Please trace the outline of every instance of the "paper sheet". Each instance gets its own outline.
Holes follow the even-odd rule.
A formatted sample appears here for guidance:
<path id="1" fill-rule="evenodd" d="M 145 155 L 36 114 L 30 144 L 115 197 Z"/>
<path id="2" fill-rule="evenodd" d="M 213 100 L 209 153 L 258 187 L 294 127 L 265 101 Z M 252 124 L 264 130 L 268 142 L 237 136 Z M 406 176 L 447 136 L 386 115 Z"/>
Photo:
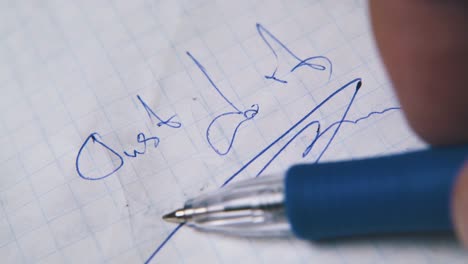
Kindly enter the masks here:
<path id="1" fill-rule="evenodd" d="M 185 200 L 233 181 L 285 170 L 294 163 L 346 159 L 400 152 L 424 146 L 408 129 L 373 42 L 365 1 L 183 1 L 63 0 L 35 1 L 29 0 L 13 1 L 4 0 L 0 4 L 0 255 L 1 263 L 378 263 L 466 263 L 467 256 L 451 237 L 375 238 L 314 243 L 294 239 L 262 240 L 234 238 L 196 232 L 184 227 L 179 229 L 160 220 L 163 214 L 182 205 Z"/>

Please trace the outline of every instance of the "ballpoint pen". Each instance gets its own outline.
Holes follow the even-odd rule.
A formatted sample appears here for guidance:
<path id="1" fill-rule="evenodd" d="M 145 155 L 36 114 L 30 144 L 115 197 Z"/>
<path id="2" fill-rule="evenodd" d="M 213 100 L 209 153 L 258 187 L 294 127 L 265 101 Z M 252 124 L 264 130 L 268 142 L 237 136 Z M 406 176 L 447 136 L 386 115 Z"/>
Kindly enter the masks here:
<path id="1" fill-rule="evenodd" d="M 402 154 L 367 159 L 317 164 L 294 165 L 283 175 L 261 177 L 231 184 L 215 191 L 187 201 L 183 208 L 162 217 L 169 222 L 182 223 L 200 230 L 216 232 L 233 235 L 259 237 L 268 236 L 295 235 L 302 238 L 314 240 L 375 234 L 418 232 L 438 232 L 451 231 L 452 227 L 450 211 L 451 193 L 457 173 L 468 156 L 468 146 L 455 146 L 442 148 L 434 148 Z"/>

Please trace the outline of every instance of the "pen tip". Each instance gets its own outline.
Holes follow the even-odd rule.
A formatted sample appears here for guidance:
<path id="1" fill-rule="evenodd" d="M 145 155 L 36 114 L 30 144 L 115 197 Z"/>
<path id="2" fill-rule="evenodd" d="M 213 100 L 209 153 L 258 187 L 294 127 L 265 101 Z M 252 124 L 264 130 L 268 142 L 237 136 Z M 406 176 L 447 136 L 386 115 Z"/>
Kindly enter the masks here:
<path id="1" fill-rule="evenodd" d="M 178 209 L 180 210 L 176 210 L 163 216 L 162 219 L 168 222 L 175 223 L 182 223 L 186 222 L 186 220 L 183 213 L 180 213 L 184 210 Z"/>

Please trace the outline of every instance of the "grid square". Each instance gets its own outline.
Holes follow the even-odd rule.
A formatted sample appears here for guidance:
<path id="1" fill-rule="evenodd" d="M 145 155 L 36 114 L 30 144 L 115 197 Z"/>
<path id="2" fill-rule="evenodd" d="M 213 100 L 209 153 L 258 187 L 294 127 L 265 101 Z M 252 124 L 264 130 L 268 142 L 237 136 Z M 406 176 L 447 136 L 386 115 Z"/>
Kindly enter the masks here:
<path id="1" fill-rule="evenodd" d="M 15 130 L 15 132 L 9 140 L 10 142 L 7 144 L 12 144 L 11 139 L 14 142 L 18 151 L 22 151 L 33 146 L 38 144 L 38 143 L 42 142 L 43 137 L 39 126 L 38 127 L 37 122 L 29 122 Z"/>
<path id="2" fill-rule="evenodd" d="M 78 119 L 83 116 L 97 110 L 99 107 L 99 102 L 94 93 L 90 88 L 83 87 L 80 91 L 69 95 L 69 98 L 73 98 L 73 100 L 68 100 L 67 108 L 71 115 L 72 119 Z"/>
<path id="3" fill-rule="evenodd" d="M 113 68 L 114 66 L 121 75 L 132 70 L 133 67 L 144 62 L 143 58 L 139 50 L 136 45 L 130 42 L 126 42 L 121 46 L 117 47 L 111 51 L 110 55 L 112 62 Z"/>
<path id="4" fill-rule="evenodd" d="M 145 58 L 148 58 L 158 54 L 160 50 L 169 48 L 171 44 L 167 38 L 162 34 L 158 32 L 159 28 L 155 28 L 151 30 L 140 35 L 136 40 L 136 44 L 139 48 L 140 51 Z"/>
<path id="5" fill-rule="evenodd" d="M 104 256 L 107 259 L 116 256 L 121 252 L 123 252 L 133 247 L 133 242 L 130 223 L 127 221 L 121 221 L 114 224 L 101 231 L 96 232 L 96 238 Z"/>
<path id="6" fill-rule="evenodd" d="M 233 35 L 227 26 L 222 24 L 217 26 L 216 28 L 205 33 L 202 36 L 205 42 L 205 44 L 212 53 L 216 53 L 221 52 L 227 48 L 232 46 L 235 45 L 235 39 Z"/>
<path id="7" fill-rule="evenodd" d="M 141 6 L 143 7 L 139 7 L 132 10 L 132 15 L 128 16 L 129 15 L 122 17 L 124 18 L 123 25 L 124 23 L 127 29 L 133 36 L 137 36 L 143 33 L 145 33 L 157 26 L 157 25 L 154 18 L 146 11 L 146 6 Z"/>
<path id="8" fill-rule="evenodd" d="M 224 73 L 228 76 L 230 76 L 235 73 L 239 71 L 245 67 L 250 63 L 250 60 L 240 45 L 235 45 L 228 48 L 218 55 L 217 56 L 217 60 Z"/>
<path id="9" fill-rule="evenodd" d="M 22 100 L 19 101 L 5 109 L 2 115 L 3 121 L 6 127 L 10 131 L 14 131 L 19 127 L 26 124 L 26 123 L 31 122 L 34 118 L 34 112 L 28 104 Z"/>
<path id="10" fill-rule="evenodd" d="M 6 217 L 2 217 L 1 219 L 0 217 L 0 247 L 2 247 L 4 246 L 8 243 L 14 240 L 15 240 L 14 234 Z"/>
<path id="11" fill-rule="evenodd" d="M 0 87 L 3 93 L 0 99 L 0 108 L 3 112 L 4 110 L 8 111 L 9 109 L 23 98 L 23 93 L 21 88 L 17 81 L 13 79 L 10 79 L 0 83 Z M 8 117 L 2 115 L 2 120 L 6 127 L 12 129 L 18 125 L 11 125 L 7 123 L 12 123 L 17 120 L 13 120 L 9 121 Z M 29 117 L 24 113 L 20 113 L 20 118 L 22 117 L 28 119 Z M 5 121 L 4 118 L 8 118 Z"/>
<path id="12" fill-rule="evenodd" d="M 16 237 L 19 237 L 45 224 L 46 220 L 43 213 L 39 203 L 36 201 L 32 201 L 32 202 L 22 207 L 13 213 L 9 215 L 9 218 L 11 223 L 11 227 Z"/>
<path id="13" fill-rule="evenodd" d="M 162 201 L 166 200 L 167 197 L 174 196 L 180 197 L 182 201 L 181 192 L 174 192 L 170 190 L 177 190 L 180 188 L 178 184 L 177 179 L 173 177 L 172 172 L 168 169 L 160 171 L 152 172 L 142 178 L 142 182 L 147 190 L 150 190 L 149 194 L 150 198 L 154 204 L 158 204 Z"/>
<path id="14" fill-rule="evenodd" d="M 6 191 L 13 186 L 20 182 L 25 180 L 26 173 L 23 168 L 20 160 L 16 157 L 12 157 L 8 159 L 0 162 L 0 166 L 2 169 L 2 177 L 0 177 L 0 198 L 3 196 L 1 192 Z"/>
<path id="15" fill-rule="evenodd" d="M 58 131 L 50 136 L 48 139 L 51 148 L 53 152 L 55 157 L 60 157 L 67 153 L 74 152 L 72 153 L 77 153 L 79 147 L 82 142 L 75 128 L 75 124 L 70 124 L 64 126 Z"/>
<path id="16" fill-rule="evenodd" d="M 50 222 L 50 227 L 51 231 L 54 235 L 58 247 L 62 248 L 89 235 L 89 230 L 83 219 L 79 210 L 75 210 L 71 212 L 56 218 Z"/>
<path id="17" fill-rule="evenodd" d="M 103 259 L 100 253 L 99 254 L 98 246 L 91 236 L 89 236 L 72 244 L 62 249 L 64 255 L 67 263 L 75 264 L 87 263 L 92 264 L 96 263 L 97 264 L 103 262 Z M 84 252 L 81 254 L 77 254 L 77 252 Z"/>
<path id="18" fill-rule="evenodd" d="M 47 225 L 37 229 L 19 238 L 18 239 L 18 243 L 21 248 L 23 252 L 27 262 L 35 262 L 44 257 L 50 254 L 56 250 L 55 242 Z"/>
<path id="19" fill-rule="evenodd" d="M 42 129 L 46 135 L 50 135 L 55 133 L 61 129 L 66 125 L 71 123 L 73 116 L 69 114 L 70 108 L 73 104 L 65 106 L 65 105 L 61 103 L 54 106 L 53 109 L 47 110 L 49 111 L 41 112 L 38 119 Z"/>
<path id="20" fill-rule="evenodd" d="M 105 195 L 106 191 L 106 187 L 103 182 L 83 180 L 82 178 L 77 177 L 69 183 L 70 189 L 72 190 L 73 194 L 77 201 L 80 206 L 84 205 L 101 197 Z"/>
<path id="21" fill-rule="evenodd" d="M 39 199 L 41 206 L 48 221 L 52 220 L 52 219 L 72 210 L 76 208 L 76 203 L 72 193 L 67 185 L 62 185 L 58 187 L 40 197 Z"/>
<path id="22" fill-rule="evenodd" d="M 2 263 L 9 264 L 23 263 L 25 261 L 22 254 L 21 250 L 18 245 L 16 241 L 14 241 L 10 243 L 9 244 L 0 246 L 0 256 L 2 256 Z"/>
<path id="23" fill-rule="evenodd" d="M 15 211 L 21 207 L 29 203 L 35 199 L 33 191 L 30 182 L 26 179 L 22 179 L 20 182 L 0 193 L 0 199 L 2 203 L 4 210 L 8 213 Z"/>
<path id="24" fill-rule="evenodd" d="M 120 264 L 133 263 L 143 263 L 144 261 L 139 254 L 138 250 L 134 249 L 131 249 L 131 250 L 124 252 L 116 257 L 111 259 L 110 262 L 117 264 L 122 263 Z"/>
<path id="25" fill-rule="evenodd" d="M 102 43 L 103 47 L 107 50 L 112 50 L 117 48 L 117 47 L 127 43 L 130 41 L 130 37 L 127 32 L 124 26 L 120 24 L 116 18 L 115 20 L 111 20 L 107 22 L 106 21 L 107 25 L 102 25 L 102 29 L 99 34 L 99 38 Z"/>
<path id="26" fill-rule="evenodd" d="M 99 102 L 104 106 L 108 105 L 113 102 L 128 95 L 128 91 L 126 91 L 124 84 L 121 79 L 116 76 L 111 76 L 91 85 L 94 91 L 97 98 L 99 98 Z"/>
<path id="27" fill-rule="evenodd" d="M 58 251 L 55 252 L 43 258 L 41 258 L 39 262 L 36 263 L 40 264 L 59 264 L 66 263 L 62 253 Z"/>
<path id="28" fill-rule="evenodd" d="M 116 207 L 113 200 L 110 196 L 105 196 L 104 198 L 98 199 L 87 205 L 82 208 L 84 218 L 87 224 L 92 231 L 100 230 L 108 226 L 116 221 L 120 218 L 120 211 Z"/>

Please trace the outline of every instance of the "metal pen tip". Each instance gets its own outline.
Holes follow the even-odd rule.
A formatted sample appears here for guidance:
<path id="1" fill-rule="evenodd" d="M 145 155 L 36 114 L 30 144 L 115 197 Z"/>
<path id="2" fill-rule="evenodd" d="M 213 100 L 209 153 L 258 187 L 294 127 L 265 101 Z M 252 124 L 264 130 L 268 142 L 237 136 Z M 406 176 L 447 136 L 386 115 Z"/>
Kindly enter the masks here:
<path id="1" fill-rule="evenodd" d="M 177 209 L 179 210 L 176 210 L 163 216 L 162 219 L 168 222 L 175 223 L 184 223 L 186 222 L 186 218 L 183 212 L 185 210 L 181 209 Z"/>

